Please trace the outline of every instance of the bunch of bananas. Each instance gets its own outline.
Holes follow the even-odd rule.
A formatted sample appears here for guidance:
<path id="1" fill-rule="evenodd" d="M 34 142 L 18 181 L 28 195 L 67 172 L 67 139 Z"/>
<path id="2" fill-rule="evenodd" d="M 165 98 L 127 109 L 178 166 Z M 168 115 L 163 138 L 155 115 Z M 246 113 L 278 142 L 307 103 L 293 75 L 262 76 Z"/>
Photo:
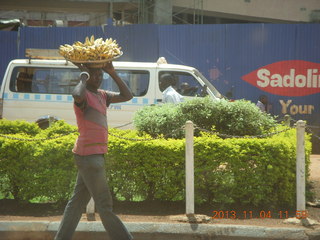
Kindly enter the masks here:
<path id="1" fill-rule="evenodd" d="M 120 55 L 121 53 L 120 49 L 122 48 L 118 46 L 117 41 L 110 38 L 105 40 L 105 41 L 101 38 L 95 39 L 93 34 L 90 39 L 87 36 L 84 43 L 78 41 L 71 45 L 67 44 L 59 46 L 59 52 L 62 56 L 71 61 L 85 61 L 100 60 L 104 60 L 111 59 Z"/>

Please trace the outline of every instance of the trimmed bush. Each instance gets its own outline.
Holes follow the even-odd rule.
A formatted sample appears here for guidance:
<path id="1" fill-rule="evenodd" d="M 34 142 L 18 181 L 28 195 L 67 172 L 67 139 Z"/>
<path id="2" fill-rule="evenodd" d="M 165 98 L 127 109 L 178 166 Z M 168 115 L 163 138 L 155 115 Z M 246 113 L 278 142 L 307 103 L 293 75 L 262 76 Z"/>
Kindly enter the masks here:
<path id="1" fill-rule="evenodd" d="M 3 134 L 13 134 L 18 133 L 22 134 L 23 133 L 31 136 L 35 136 L 36 134 L 40 133 L 41 129 L 39 127 L 36 123 L 30 123 L 23 120 L 16 120 L 12 121 L 4 119 L 1 119 L 0 122 L 0 133 Z"/>
<path id="2" fill-rule="evenodd" d="M 198 126 L 205 129 L 210 130 L 213 128 L 220 133 L 239 136 L 252 135 L 260 135 L 268 132 L 276 126 L 276 121 L 272 116 L 259 110 L 252 102 L 245 100 L 239 100 L 232 102 L 223 99 L 219 101 L 214 101 L 209 98 L 202 99 L 197 97 L 196 99 L 182 103 L 179 107 L 186 120 L 191 120 Z"/>
<path id="3" fill-rule="evenodd" d="M 134 118 L 134 125 L 138 131 L 147 133 L 154 137 L 161 134 L 167 137 L 179 138 L 183 137 L 183 132 L 178 129 L 184 125 L 187 120 L 193 121 L 198 127 L 209 131 L 213 129 L 222 134 L 241 136 L 250 135 L 260 135 L 266 133 L 276 126 L 276 120 L 270 115 L 262 112 L 252 103 L 245 100 L 239 100 L 234 102 L 230 102 L 223 99 L 219 101 L 215 101 L 208 97 L 203 98 L 195 98 L 176 105 L 170 104 L 163 104 L 154 106 L 150 106 L 143 108 L 135 113 Z"/>
<path id="4" fill-rule="evenodd" d="M 156 137 L 160 135 L 164 135 L 165 137 L 169 137 L 180 138 L 183 136 L 183 132 L 181 128 L 185 122 L 185 118 L 179 110 L 179 105 L 169 104 L 164 104 L 152 106 L 148 106 L 138 110 L 137 111 L 134 116 L 134 125 L 136 129 L 140 132 L 144 132 L 152 136 L 152 137 Z"/>
<path id="5" fill-rule="evenodd" d="M 171 139 L 170 140 L 160 139 L 144 141 L 139 141 L 138 139 L 151 139 L 148 135 L 142 136 L 138 136 L 136 131 L 134 135 L 130 130 L 125 131 L 112 129 L 111 133 L 127 138 L 133 138 L 137 139 L 136 141 L 128 140 L 110 136 L 109 139 L 109 152 L 106 156 L 107 162 L 107 169 L 111 170 L 107 172 L 111 188 L 117 198 L 123 199 L 131 201 L 136 199 L 149 200 L 169 200 L 173 201 L 182 199 L 181 191 L 184 191 L 182 187 L 184 183 L 184 141 Z"/>
<path id="6" fill-rule="evenodd" d="M 51 128 L 43 130 L 36 135 L 18 134 L 12 134 L 7 136 L 24 140 L 18 140 L 7 138 L 0 138 L 0 145 L 1 149 L 0 158 L 0 185 L 2 194 L 8 196 L 11 194 L 15 199 L 22 200 L 30 200 L 34 198 L 42 198 L 51 201 L 65 200 L 69 198 L 75 175 L 75 170 L 73 162 L 73 156 L 71 150 L 74 144 L 76 134 L 70 134 L 56 139 L 46 140 L 42 140 L 60 135 L 67 131 L 74 132 L 75 128 L 68 125 L 62 121 L 55 123 Z M 13 121 L 9 129 L 17 129 L 16 125 L 20 126 L 22 123 Z M 35 124 L 25 122 L 23 125 L 31 128 Z M 6 121 L 7 126 L 11 124 Z"/>
<path id="7" fill-rule="evenodd" d="M 208 134 L 195 138 L 195 172 L 196 202 L 222 205 L 235 204 L 239 206 L 248 205 L 260 207 L 275 207 L 280 206 L 291 207 L 295 206 L 295 178 L 296 142 L 295 129 L 290 130 L 264 139 L 222 139 L 216 136 Z M 138 198 L 144 200 L 166 200 L 175 201 L 184 199 L 185 179 L 185 160 L 184 140 L 176 139 L 159 139 L 151 141 L 132 141 L 111 136 L 107 160 L 109 179 L 112 190 L 119 199 L 132 200 Z M 310 137 L 307 135 L 306 154 L 307 164 L 306 169 L 308 169 L 311 148 Z M 111 132 L 126 138 L 133 138 L 131 131 L 125 132 L 115 130 Z"/>

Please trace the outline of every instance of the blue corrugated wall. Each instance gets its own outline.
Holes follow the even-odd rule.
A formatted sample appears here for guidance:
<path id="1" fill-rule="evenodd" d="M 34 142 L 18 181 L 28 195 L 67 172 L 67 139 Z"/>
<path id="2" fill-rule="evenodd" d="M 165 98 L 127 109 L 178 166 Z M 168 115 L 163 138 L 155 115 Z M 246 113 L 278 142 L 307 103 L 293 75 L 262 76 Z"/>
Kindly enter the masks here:
<path id="1" fill-rule="evenodd" d="M 107 38 L 112 37 L 118 41 L 124 53 L 120 60 L 127 61 L 150 61 L 155 62 L 160 56 L 164 56 L 170 63 L 189 65 L 198 68 L 217 88 L 223 94 L 234 99 L 246 98 L 256 103 L 260 94 L 266 94 L 269 98 L 272 107 L 271 112 L 277 115 L 282 115 L 285 109 L 289 114 L 293 106 L 292 110 L 312 105 L 314 108 L 310 114 L 295 113 L 291 116 L 296 119 L 306 119 L 312 124 L 319 125 L 320 113 L 319 104 L 320 93 L 311 94 L 304 96 L 282 96 L 271 93 L 267 93 L 253 85 L 243 80 L 243 76 L 264 66 L 281 61 L 296 60 L 303 60 L 315 63 L 320 63 L 320 24 L 231 24 L 199 25 L 159 25 L 148 24 L 144 25 L 132 25 L 117 27 L 108 25 L 104 27 L 42 27 L 21 27 L 18 33 L 0 31 L 0 50 L 1 54 L 0 71 L 1 80 L 7 63 L 14 58 L 24 58 L 25 48 L 43 48 L 56 49 L 62 44 L 71 44 L 76 40 L 82 41 L 88 36 L 103 37 Z M 291 104 L 284 109 L 280 102 L 286 102 L 291 100 Z"/>
<path id="2" fill-rule="evenodd" d="M 121 59 L 123 61 L 156 62 L 158 58 L 159 54 L 158 25 L 150 24 L 143 24 L 139 25 L 129 25 L 121 27 L 105 26 L 105 38 L 111 38 L 116 39 L 120 46 L 121 46 L 124 53 Z"/>
<path id="3" fill-rule="evenodd" d="M 19 38 L 20 46 L 18 54 L 18 58 L 25 58 L 25 48 L 37 48 L 58 49 L 61 44 L 72 44 L 76 41 L 84 41 L 85 37 L 93 35 L 98 38 L 99 37 L 104 37 L 103 29 L 100 27 L 58 27 L 60 28 L 54 27 L 23 27 L 19 29 L 20 36 Z"/>
<path id="4" fill-rule="evenodd" d="M 17 57 L 18 42 L 17 41 L 18 37 L 18 33 L 16 32 L 0 31 L 0 84 L 1 84 L 4 74 L 4 73 L 9 62 L 13 59 Z"/>
<path id="5" fill-rule="evenodd" d="M 265 92 L 246 82 L 241 78 L 245 75 L 264 66 L 281 61 L 296 60 L 300 60 L 309 61 L 315 63 L 320 63 L 320 24 L 230 24 L 226 25 L 187 25 L 159 26 L 159 55 L 167 58 L 170 63 L 179 63 L 193 66 L 199 69 L 223 94 L 235 99 L 245 98 L 255 102 L 262 93 L 268 96 L 271 106 L 271 113 L 282 116 L 285 112 L 291 114 L 294 119 L 302 119 L 307 120 L 311 124 L 320 125 L 320 94 L 318 93 L 300 97 L 294 96 L 282 96 Z M 302 113 L 307 108 L 313 110 L 306 114 L 295 113 L 297 109 L 302 109 Z M 280 102 L 286 103 L 291 100 L 291 104 L 285 107 Z M 320 72 L 320 68 L 318 65 L 318 75 Z"/>

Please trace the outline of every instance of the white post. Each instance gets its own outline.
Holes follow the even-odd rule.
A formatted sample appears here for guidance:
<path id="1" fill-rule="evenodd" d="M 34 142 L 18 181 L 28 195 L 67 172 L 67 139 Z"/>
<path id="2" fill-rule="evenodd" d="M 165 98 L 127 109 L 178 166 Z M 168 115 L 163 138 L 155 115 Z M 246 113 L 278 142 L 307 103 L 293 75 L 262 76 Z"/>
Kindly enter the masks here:
<path id="1" fill-rule="evenodd" d="M 306 209 L 305 188 L 306 188 L 305 179 L 305 122 L 301 120 L 298 120 L 296 126 L 297 145 L 296 154 L 296 181 L 297 207 L 297 211 L 304 212 Z"/>
<path id="2" fill-rule="evenodd" d="M 193 149 L 194 141 L 194 129 L 193 122 L 191 121 L 187 121 L 185 126 L 186 142 L 185 159 L 186 157 L 186 214 L 194 214 L 194 147 Z"/>
<path id="3" fill-rule="evenodd" d="M 86 210 L 86 214 L 88 222 L 89 221 L 93 221 L 97 220 L 95 218 L 95 204 L 93 198 L 91 198 L 87 205 Z"/>

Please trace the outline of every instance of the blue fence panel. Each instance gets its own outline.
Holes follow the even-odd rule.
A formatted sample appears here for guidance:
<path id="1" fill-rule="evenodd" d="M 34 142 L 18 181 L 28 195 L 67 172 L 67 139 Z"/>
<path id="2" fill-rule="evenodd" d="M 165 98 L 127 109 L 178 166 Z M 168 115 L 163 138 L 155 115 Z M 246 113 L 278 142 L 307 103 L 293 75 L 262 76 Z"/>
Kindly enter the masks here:
<path id="1" fill-rule="evenodd" d="M 188 65 L 196 68 L 220 90 L 224 89 L 225 85 L 222 80 L 226 71 L 228 71 L 225 59 L 225 50 L 226 52 L 225 43 L 226 42 L 225 35 L 225 25 L 164 25 L 159 27 L 159 55 L 165 57 L 169 63 Z"/>
<path id="2" fill-rule="evenodd" d="M 293 118 L 307 120 L 311 124 L 319 124 L 319 110 L 318 105 L 320 93 L 308 93 L 309 90 L 300 86 L 288 87 L 269 87 L 269 91 L 259 87 L 243 79 L 247 74 L 254 73 L 261 68 L 272 68 L 274 76 L 290 76 L 290 69 L 295 69 L 296 73 L 302 74 L 310 68 L 314 69 L 313 77 L 320 79 L 320 67 L 311 65 L 319 63 L 320 49 L 320 24 L 229 24 L 225 25 L 172 25 L 159 27 L 159 53 L 171 63 L 190 65 L 199 69 L 224 95 L 236 99 L 244 98 L 256 102 L 261 94 L 267 95 L 270 101 L 271 113 L 281 116 L 289 113 Z M 306 91 L 303 96 L 296 96 L 294 92 Z M 251 74 L 255 78 L 251 80 L 256 82 L 259 80 L 257 75 Z M 309 65 L 305 65 L 304 61 L 310 61 Z M 315 90 L 320 89 L 318 85 Z M 306 74 L 302 78 L 307 78 Z"/>
<path id="3" fill-rule="evenodd" d="M 14 31 L 0 31 L 0 57 L 1 55 L 0 62 L 0 86 L 7 66 L 9 62 L 17 57 L 17 46 L 18 48 L 17 37 L 18 33 Z"/>
<path id="4" fill-rule="evenodd" d="M 118 43 L 121 47 L 124 54 L 123 55 L 120 60 L 123 61 L 151 62 L 156 62 L 159 57 L 158 46 L 158 25 L 150 24 L 143 24 L 139 25 L 130 25 L 119 27 L 115 27 L 111 25 L 107 25 L 105 28 L 105 38 L 111 38 L 116 39 Z"/>
<path id="5" fill-rule="evenodd" d="M 20 46 L 18 56 L 21 58 L 25 58 L 25 50 L 28 48 L 58 49 L 60 45 L 65 44 L 72 44 L 76 41 L 80 41 L 83 42 L 87 36 L 90 37 L 94 34 L 95 38 L 104 37 L 103 29 L 100 27 L 36 27 L 22 27 L 20 30 Z"/>
<path id="6" fill-rule="evenodd" d="M 308 120 L 313 124 L 319 124 L 320 111 L 318 106 L 319 98 L 320 67 L 314 64 L 319 64 L 320 48 L 320 24 L 240 24 L 194 25 L 158 25 L 148 24 L 144 25 L 130 25 L 119 27 L 108 25 L 104 27 L 49 27 L 43 28 L 21 27 L 18 36 L 16 32 L 0 32 L 1 45 L 0 50 L 2 54 L 0 69 L 2 74 L 9 61 L 15 57 L 25 58 L 25 48 L 42 48 L 57 49 L 62 44 L 71 44 L 76 41 L 84 41 L 86 36 L 92 36 L 116 39 L 125 54 L 118 60 L 127 61 L 149 61 L 154 62 L 161 56 L 165 57 L 169 63 L 181 64 L 193 66 L 200 70 L 218 89 L 221 93 L 231 98 L 237 99 L 244 98 L 256 102 L 260 94 L 265 94 L 269 97 L 272 107 L 271 112 L 277 115 L 290 114 L 295 118 Z M 258 86 L 257 82 L 262 80 L 257 77 L 257 71 L 262 68 L 273 69 L 269 77 L 273 81 L 271 75 L 295 79 L 297 76 L 291 76 L 292 68 L 299 76 L 300 86 L 288 87 L 273 87 L 263 88 Z M 314 88 L 301 87 L 301 81 L 306 81 L 315 78 L 318 85 Z M 297 96 L 292 89 L 296 91 L 304 92 L 304 96 Z M 308 78 L 307 70 L 311 71 Z"/>
<path id="7" fill-rule="evenodd" d="M 288 108 L 294 110 L 293 104 L 301 108 L 302 111 L 305 110 L 304 114 L 298 114 L 293 118 L 298 119 L 300 118 L 308 121 L 308 124 L 320 125 L 320 110 L 319 106 L 320 100 L 320 40 L 320 24 L 297 24 L 297 29 L 295 38 L 296 40 L 296 59 L 308 61 L 316 65 L 314 67 L 314 72 L 317 72 L 312 76 L 318 79 L 317 93 L 303 96 L 299 97 L 291 98 L 292 102 Z M 317 129 L 316 131 L 320 136 L 320 129 Z M 305 111 L 308 109 L 314 109 L 311 111 Z M 308 92 L 308 88 L 306 91 Z"/>
<path id="8" fill-rule="evenodd" d="M 296 41 L 296 55 L 300 58 L 298 59 L 316 62 L 320 62 L 320 29 L 320 24 L 299 24 L 295 26 L 297 26 Z"/>
<path id="9" fill-rule="evenodd" d="M 295 55 L 295 44 L 294 40 L 296 29 L 295 25 L 254 24 L 238 24 L 234 25 L 228 25 L 226 33 L 227 51 L 226 61 L 231 70 L 227 72 L 226 78 L 226 82 L 231 83 L 233 87 L 233 99 L 245 98 L 256 102 L 258 98 L 263 92 L 250 84 L 242 80 L 243 76 L 257 69 L 274 62 L 293 59 Z"/>

